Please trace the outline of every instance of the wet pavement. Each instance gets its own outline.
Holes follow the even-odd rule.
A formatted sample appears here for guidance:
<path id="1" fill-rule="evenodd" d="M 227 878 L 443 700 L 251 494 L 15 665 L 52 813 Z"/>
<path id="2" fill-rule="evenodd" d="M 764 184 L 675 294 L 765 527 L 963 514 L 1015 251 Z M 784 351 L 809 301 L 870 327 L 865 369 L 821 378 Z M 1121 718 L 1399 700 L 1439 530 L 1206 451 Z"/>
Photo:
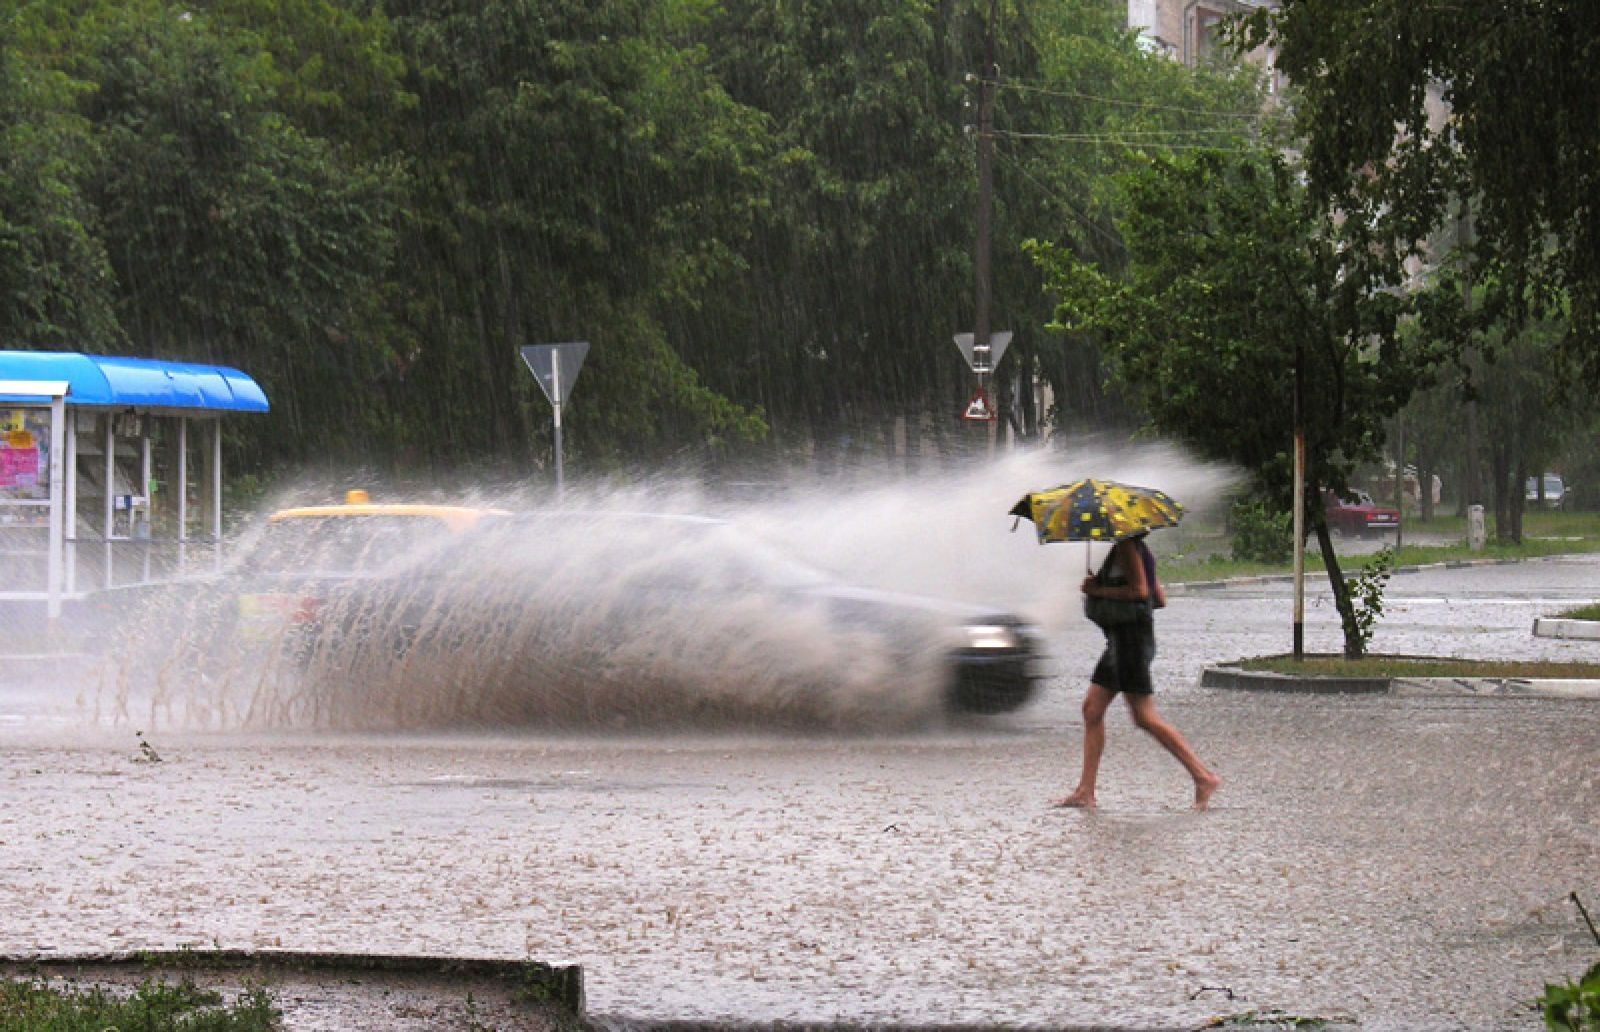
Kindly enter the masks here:
<path id="1" fill-rule="evenodd" d="M 238 736 L 145 730 L 162 762 L 143 762 L 131 728 L 92 727 L 52 677 L 0 694 L 0 953 L 183 947 L 450 954 L 584 964 L 591 1012 L 630 1018 L 1192 1028 L 1211 1016 L 1255 1010 L 1347 1019 L 1367 1029 L 1536 1029 L 1529 1003 L 1545 982 L 1577 976 L 1598 952 L 1567 894 L 1600 901 L 1600 702 L 1267 695 L 1196 688 L 1205 664 L 1289 649 L 1288 584 L 1260 584 L 1181 594 L 1160 617 L 1160 706 L 1225 780 L 1212 813 L 1188 813 L 1182 769 L 1114 712 L 1096 814 L 1049 809 L 1077 773 L 1080 692 L 1097 644 L 1071 608 L 1036 615 L 1050 628 L 1055 676 L 1037 705 L 1004 720 L 885 738 L 750 736 Z M 1599 643 L 1533 637 L 1532 619 L 1593 598 L 1600 558 L 1397 574 L 1373 650 L 1473 657 L 1595 659 Z M 1311 582 L 1307 649 L 1337 651 L 1338 627 L 1324 588 Z"/>

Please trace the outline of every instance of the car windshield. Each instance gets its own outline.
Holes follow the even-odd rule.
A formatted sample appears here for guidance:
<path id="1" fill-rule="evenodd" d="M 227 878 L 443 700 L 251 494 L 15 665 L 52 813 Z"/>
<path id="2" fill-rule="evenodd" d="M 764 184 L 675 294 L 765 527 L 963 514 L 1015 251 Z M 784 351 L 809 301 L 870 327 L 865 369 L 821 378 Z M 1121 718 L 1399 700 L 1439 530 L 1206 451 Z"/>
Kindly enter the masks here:
<path id="1" fill-rule="evenodd" d="M 799 589 L 827 584 L 827 576 L 774 547 L 720 521 L 690 517 L 608 513 L 535 513 L 487 520 L 460 541 L 459 550 L 468 556 L 492 555 L 504 571 L 514 568 L 543 577 L 580 578 L 592 584 L 619 578 L 636 587 L 721 591 L 767 588 Z"/>
<path id="2" fill-rule="evenodd" d="M 352 575 L 380 573 L 394 564 L 414 557 L 429 544 L 446 536 L 449 527 L 442 521 L 432 517 L 389 515 L 340 516 L 331 515 L 287 518 L 270 522 L 259 544 L 242 560 L 240 567 L 244 572 L 262 574 L 278 573 Z"/>

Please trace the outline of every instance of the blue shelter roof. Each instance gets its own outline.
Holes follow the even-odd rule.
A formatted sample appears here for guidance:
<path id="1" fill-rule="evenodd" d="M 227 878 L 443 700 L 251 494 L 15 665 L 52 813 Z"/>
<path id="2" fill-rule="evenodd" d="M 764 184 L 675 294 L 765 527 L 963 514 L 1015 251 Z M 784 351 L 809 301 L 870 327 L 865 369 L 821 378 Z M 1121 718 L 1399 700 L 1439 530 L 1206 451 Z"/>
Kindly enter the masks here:
<path id="1" fill-rule="evenodd" d="M 267 412 L 269 407 L 266 395 L 249 375 L 229 367 L 126 357 L 88 355 L 74 352 L 0 351 L 0 381 L 57 381 L 69 384 L 65 403 L 71 406 L 245 412 Z"/>

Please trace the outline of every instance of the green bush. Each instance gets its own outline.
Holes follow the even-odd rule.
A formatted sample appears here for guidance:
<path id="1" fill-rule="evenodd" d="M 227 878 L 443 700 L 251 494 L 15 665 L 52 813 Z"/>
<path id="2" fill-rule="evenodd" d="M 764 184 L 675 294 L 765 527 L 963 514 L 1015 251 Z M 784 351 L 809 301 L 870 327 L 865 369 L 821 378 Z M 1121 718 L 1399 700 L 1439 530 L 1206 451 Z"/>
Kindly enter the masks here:
<path id="1" fill-rule="evenodd" d="M 1385 546 L 1378 551 L 1357 576 L 1345 579 L 1345 586 L 1351 597 L 1356 630 L 1363 652 L 1369 646 L 1378 620 L 1385 610 L 1384 592 L 1395 565 L 1395 550 L 1390 546 Z"/>
<path id="2" fill-rule="evenodd" d="M 1569 981 L 1563 985 L 1547 984 L 1544 994 L 1537 1001 L 1546 1028 L 1552 1032 L 1600 1032 L 1600 962 L 1589 969 L 1578 984 Z"/>
<path id="3" fill-rule="evenodd" d="M 1292 514 L 1275 510 L 1264 501 L 1257 499 L 1247 499 L 1236 502 L 1231 508 L 1230 525 L 1232 532 L 1232 558 L 1236 561 L 1280 564 L 1290 560 L 1293 545 Z"/>

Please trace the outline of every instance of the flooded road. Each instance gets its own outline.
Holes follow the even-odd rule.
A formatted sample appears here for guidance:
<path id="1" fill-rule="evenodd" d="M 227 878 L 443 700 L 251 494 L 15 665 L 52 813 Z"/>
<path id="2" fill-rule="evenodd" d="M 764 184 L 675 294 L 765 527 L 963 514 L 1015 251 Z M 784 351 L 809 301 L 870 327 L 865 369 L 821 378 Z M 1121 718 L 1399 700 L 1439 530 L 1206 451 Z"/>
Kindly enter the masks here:
<path id="1" fill-rule="evenodd" d="M 258 737 L 147 732 L 162 761 L 144 763 L 131 729 L 86 728 L 62 689 L 46 683 L 0 696 L 0 952 L 68 951 L 208 946 L 523 957 L 585 964 L 592 1012 L 624 1016 L 751 1020 L 1193 1027 L 1212 1015 L 1269 1010 L 1346 1019 L 1372 1029 L 1538 1028 L 1528 1003 L 1547 982 L 1576 977 L 1597 953 L 1567 895 L 1600 902 L 1600 702 L 1297 696 L 1205 691 L 1194 686 L 1204 664 L 1289 648 L 1288 584 L 1261 584 L 1178 596 L 1160 618 L 1160 706 L 1225 780 L 1210 814 L 1190 814 L 1183 771 L 1114 710 L 1096 814 L 1049 810 L 1077 773 L 1080 693 L 1097 645 L 1089 628 L 1048 615 L 1056 674 L 1038 704 L 1002 720 L 888 738 L 672 737 Z M 1580 559 L 1397 575 L 1374 650 L 1470 656 L 1594 658 L 1597 644 L 1532 638 L 1532 618 L 1592 597 L 1600 562 Z M 1307 616 L 1308 649 L 1336 650 L 1333 612 L 1315 587 Z"/>

